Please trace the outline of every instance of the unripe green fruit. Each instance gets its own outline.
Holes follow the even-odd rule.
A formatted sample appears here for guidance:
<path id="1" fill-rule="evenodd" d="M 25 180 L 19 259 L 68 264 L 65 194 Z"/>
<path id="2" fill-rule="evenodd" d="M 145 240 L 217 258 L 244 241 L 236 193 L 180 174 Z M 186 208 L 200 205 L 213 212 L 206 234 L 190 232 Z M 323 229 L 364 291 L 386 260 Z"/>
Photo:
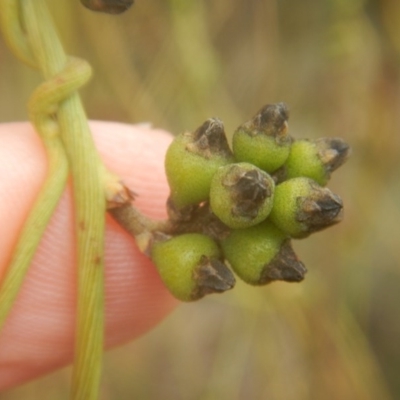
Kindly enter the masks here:
<path id="1" fill-rule="evenodd" d="M 290 179 L 276 186 L 274 197 L 274 204 L 269 217 L 272 222 L 280 229 L 292 237 L 299 238 L 305 237 L 314 232 L 321 230 L 339 222 L 341 220 L 343 203 L 339 196 L 335 195 L 327 188 L 323 188 L 314 181 L 308 178 L 302 177 Z"/>
<path id="2" fill-rule="evenodd" d="M 289 115 L 287 107 L 283 102 L 278 104 L 268 105 L 264 107 L 250 120 L 243 124 L 234 132 L 232 142 L 234 155 L 236 160 L 251 163 L 268 172 L 273 172 L 283 165 L 288 157 L 292 140 L 288 134 L 288 126 L 287 122 Z"/>
<path id="3" fill-rule="evenodd" d="M 304 266 L 297 258 L 291 247 L 289 237 L 277 228 L 269 221 L 265 221 L 260 224 L 246 229 L 232 231 L 230 235 L 225 239 L 221 243 L 224 255 L 235 272 L 241 279 L 250 284 L 257 285 L 261 285 L 269 283 L 276 280 L 282 280 L 290 282 L 300 282 L 304 277 L 306 270 Z"/>
<path id="4" fill-rule="evenodd" d="M 213 178 L 211 183 L 210 194 L 210 205 L 213 212 L 219 219 L 229 227 L 233 229 L 240 229 L 255 225 L 267 218 L 272 208 L 273 202 L 274 182 L 270 175 L 251 164 L 247 163 L 228 164 L 218 169 Z"/>
<path id="5" fill-rule="evenodd" d="M 167 287 L 175 297 L 183 301 L 192 301 L 200 298 L 207 294 L 226 291 L 234 286 L 235 282 L 234 276 L 228 268 L 220 261 L 221 253 L 216 243 L 209 237 L 203 234 L 191 233 L 170 238 L 164 241 L 157 241 L 153 244 L 151 252 L 151 257 L 156 266 L 161 278 Z"/>
<path id="6" fill-rule="evenodd" d="M 289 156 L 285 164 L 286 174 L 287 179 L 304 176 L 313 179 L 322 186 L 325 186 L 329 180 L 332 172 L 344 163 L 349 155 L 350 149 L 349 145 L 339 138 L 322 138 L 314 140 L 297 140 L 292 144 Z"/>
<path id="7" fill-rule="evenodd" d="M 234 160 L 227 142 L 222 122 L 217 119 L 209 119 L 193 133 L 185 133 L 177 136 L 168 148 L 165 160 L 165 165 L 168 182 L 171 190 L 170 200 L 175 208 L 180 209 L 184 207 L 200 203 L 208 198 L 211 180 L 214 174 L 218 168 Z"/>

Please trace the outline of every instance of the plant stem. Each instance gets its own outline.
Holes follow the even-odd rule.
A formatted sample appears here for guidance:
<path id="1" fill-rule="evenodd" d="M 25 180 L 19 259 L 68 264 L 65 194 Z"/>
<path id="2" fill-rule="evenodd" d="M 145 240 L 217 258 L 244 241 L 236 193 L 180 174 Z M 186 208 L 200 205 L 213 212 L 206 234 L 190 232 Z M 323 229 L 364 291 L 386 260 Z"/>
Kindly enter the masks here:
<path id="1" fill-rule="evenodd" d="M 51 134 L 57 129 L 53 121 L 50 121 L 40 114 L 36 114 L 32 117 L 35 121 L 35 125 L 40 132 L 48 157 L 48 170 L 46 179 L 37 199 L 34 204 L 22 230 L 16 248 L 14 249 L 13 256 L 8 267 L 0 289 L 0 330 L 11 309 L 41 238 L 64 189 L 67 178 L 68 169 L 68 165 L 65 153 L 59 137 Z"/>
<path id="2" fill-rule="evenodd" d="M 1 11 L 0 15 L 0 19 L 3 35 L 7 43 L 14 53 L 21 61 L 34 68 L 37 68 L 35 58 L 32 52 L 25 33 L 21 26 L 20 11 L 20 0 L 0 0 L 0 7 Z"/>
<path id="3" fill-rule="evenodd" d="M 35 92 L 30 103 L 30 116 L 44 144 L 48 158 L 48 172 L 42 188 L 24 225 L 0 289 L 0 329 L 11 309 L 44 231 L 64 189 L 68 171 L 68 164 L 62 143 L 57 133 L 57 127 L 48 111 L 57 102 L 64 98 L 67 94 L 62 90 L 57 92 L 58 84 L 53 81 L 40 86 Z M 0 21 L 4 35 L 12 49 L 24 60 L 28 60 L 30 65 L 35 65 L 32 52 L 26 42 L 26 38 L 21 29 L 20 20 L 17 13 L 19 9 L 15 1 L 1 0 L 0 5 L 2 11 Z"/>
<path id="4" fill-rule="evenodd" d="M 8 293 L 8 300 L 2 307 L 4 317 L 11 306 L 45 227 L 64 186 L 66 174 L 66 163 L 60 140 L 56 136 L 59 128 L 72 173 L 76 214 L 78 281 L 78 314 L 77 321 L 76 360 L 73 375 L 72 399 L 97 399 L 99 385 L 103 347 L 104 316 L 103 305 L 103 246 L 106 201 L 105 197 L 103 169 L 93 143 L 80 99 L 76 93 L 71 94 L 88 76 L 87 64 L 78 61 L 68 65 L 68 61 L 56 33 L 44 0 L 1 0 L 1 20 L 6 40 L 19 58 L 30 65 L 35 65 L 33 54 L 40 69 L 48 81 L 39 88 L 31 103 L 31 114 L 38 130 L 43 138 L 49 154 L 49 171 L 50 177 L 39 197 L 39 203 L 29 218 L 14 259 L 14 269 L 16 275 L 10 274 L 8 279 L 13 289 L 13 293 L 2 288 L 2 293 Z M 49 115 L 55 112 L 54 107 L 60 100 L 65 98 L 57 110 L 57 123 L 50 122 Z M 34 225 L 40 225 L 40 229 L 33 233 Z M 51 82 L 51 78 L 56 75 L 60 80 Z M 47 145 L 46 139 L 56 137 Z M 67 81 L 64 75 L 67 71 L 69 75 Z M 42 133 L 47 131 L 48 137 Z"/>
<path id="5" fill-rule="evenodd" d="M 219 241 L 230 234 L 231 230 L 214 215 L 211 211 L 207 202 L 192 210 L 191 214 L 187 219 L 181 220 L 172 220 L 170 219 L 157 221 L 149 218 L 144 215 L 132 204 L 125 204 L 121 206 L 110 209 L 109 212 L 119 224 L 125 228 L 130 234 L 136 238 L 136 241 L 141 251 L 147 254 L 151 243 L 146 243 L 143 238 L 147 239 L 156 232 L 168 235 L 176 235 L 186 233 L 203 233 Z"/>
<path id="6" fill-rule="evenodd" d="M 57 114 L 61 135 L 70 164 L 73 183 L 76 218 L 78 282 L 77 334 L 76 338 L 72 396 L 74 400 L 86 400 L 97 399 L 98 395 L 103 347 L 104 318 L 103 301 L 103 261 L 105 213 L 106 206 L 102 181 L 99 171 L 99 159 L 90 132 L 85 114 L 78 94 L 73 94 L 61 104 Z M 22 3 L 22 11 L 29 36 L 40 66 L 46 78 L 58 73 L 66 67 L 67 59 L 52 22 L 44 0 L 30 0 Z"/>

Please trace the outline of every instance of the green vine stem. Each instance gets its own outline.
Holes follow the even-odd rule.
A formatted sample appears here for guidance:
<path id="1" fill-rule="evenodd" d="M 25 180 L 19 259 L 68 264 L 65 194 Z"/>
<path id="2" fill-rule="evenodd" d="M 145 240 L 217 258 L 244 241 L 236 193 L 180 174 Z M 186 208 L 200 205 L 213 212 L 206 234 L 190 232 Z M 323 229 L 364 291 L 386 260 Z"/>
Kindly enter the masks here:
<path id="1" fill-rule="evenodd" d="M 53 100 L 61 100 L 66 95 L 57 91 L 58 87 L 55 79 L 60 78 L 56 76 L 42 85 L 35 91 L 30 103 L 30 116 L 40 134 L 48 155 L 48 171 L 46 180 L 26 222 L 8 269 L 0 290 L 0 329 L 3 324 L 17 295 L 22 282 L 45 228 L 58 202 L 66 183 L 68 171 L 68 164 L 64 150 L 58 134 L 58 127 L 49 115 L 47 110 L 54 105 Z"/>
<path id="2" fill-rule="evenodd" d="M 58 111 L 58 119 L 62 138 L 70 164 L 73 183 L 76 217 L 78 280 L 78 299 L 76 343 L 72 399 L 97 399 L 98 395 L 103 347 L 104 315 L 103 306 L 103 248 L 105 216 L 105 202 L 103 186 L 99 171 L 99 159 L 92 140 L 83 108 L 77 94 L 73 94 L 63 102 Z M 45 4 L 43 0 L 23 2 L 23 16 L 33 44 L 37 48 L 38 58 L 45 76 L 48 77 L 65 69 L 67 58 L 60 43 Z"/>
<path id="3" fill-rule="evenodd" d="M 30 113 L 35 125 L 45 144 L 49 160 L 49 172 L 45 185 L 25 226 L 0 293 L 7 301 L 1 301 L 1 315 L 4 320 L 20 287 L 23 278 L 43 232 L 65 185 L 67 170 L 66 155 L 69 162 L 73 183 L 76 220 L 78 279 L 78 302 L 75 359 L 73 378 L 72 399 L 96 400 L 98 396 L 103 346 L 104 316 L 103 303 L 103 247 L 106 203 L 104 183 L 104 168 L 100 162 L 92 140 L 83 108 L 76 90 L 90 75 L 90 68 L 85 61 L 68 59 L 58 38 L 44 0 L 1 0 L 1 21 L 5 38 L 18 57 L 28 64 L 39 68 L 47 80 L 35 93 L 30 104 Z"/>
<path id="4" fill-rule="evenodd" d="M 48 156 L 48 168 L 47 177 L 40 193 L 34 205 L 22 231 L 12 259 L 8 268 L 0 290 L 0 329 L 11 308 L 41 237 L 65 186 L 68 172 L 68 163 L 58 132 L 58 127 L 51 115 L 57 103 L 66 97 L 68 93 L 58 91 L 58 84 L 54 81 L 60 77 L 56 77 L 43 84 L 34 92 L 30 101 L 29 108 L 30 117 L 42 139 Z M 29 61 L 29 65 L 36 65 L 31 58 L 32 54 L 20 29 L 17 3 L 12 1 L 1 1 L 1 19 L 4 35 L 13 50 L 24 61 Z"/>
<path id="5" fill-rule="evenodd" d="M 26 64 L 34 68 L 38 68 L 36 61 L 26 37 L 26 35 L 21 25 L 20 14 L 20 0 L 0 0 L 1 9 L 0 18 L 3 35 L 9 46 L 17 57 Z"/>

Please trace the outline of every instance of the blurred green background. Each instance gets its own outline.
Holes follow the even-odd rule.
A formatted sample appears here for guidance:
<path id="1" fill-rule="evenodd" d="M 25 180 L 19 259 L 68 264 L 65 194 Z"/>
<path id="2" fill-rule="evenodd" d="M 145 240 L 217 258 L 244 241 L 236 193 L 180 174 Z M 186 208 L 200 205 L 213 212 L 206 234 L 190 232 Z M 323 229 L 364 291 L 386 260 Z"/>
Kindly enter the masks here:
<path id="1" fill-rule="evenodd" d="M 221 296 L 212 296 L 194 304 L 184 304 L 151 333 L 135 342 L 107 353 L 101 399 L 225 400 L 260 399 L 274 400 L 345 399 L 400 399 L 400 79 L 400 2 L 396 0 L 140 0 L 124 15 L 112 16 L 93 13 L 83 8 L 77 0 L 49 1 L 68 52 L 86 58 L 94 66 L 95 78 L 82 92 L 89 118 L 130 122 L 151 121 L 154 125 L 176 133 L 196 127 L 211 115 L 221 117 L 229 133 L 266 103 L 284 101 L 291 107 L 290 130 L 295 137 L 341 136 L 353 146 L 353 155 L 346 165 L 334 175 L 329 187 L 344 198 L 345 218 L 340 225 L 295 244 L 295 249 L 309 270 L 306 280 L 300 285 L 278 283 L 262 288 L 253 288 L 241 283 L 232 291 Z M 37 73 L 18 63 L 0 40 L 0 121 L 26 120 L 26 99 L 40 80 Z M 67 399 L 69 382 L 69 368 L 0 395 L 1 400 Z"/>

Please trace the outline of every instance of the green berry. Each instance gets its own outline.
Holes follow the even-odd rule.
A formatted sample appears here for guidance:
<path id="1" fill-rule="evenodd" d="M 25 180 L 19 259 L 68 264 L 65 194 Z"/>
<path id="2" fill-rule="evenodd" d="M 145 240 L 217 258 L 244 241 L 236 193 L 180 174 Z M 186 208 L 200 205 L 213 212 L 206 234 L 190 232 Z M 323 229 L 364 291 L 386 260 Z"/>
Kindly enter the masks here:
<path id="1" fill-rule="evenodd" d="M 246 229 L 232 231 L 230 235 L 225 239 L 221 243 L 224 255 L 235 272 L 241 279 L 250 284 L 257 285 L 261 285 L 269 283 L 276 280 L 281 280 L 291 282 L 298 282 L 303 280 L 306 270 L 304 266 L 298 259 L 291 246 L 289 236 L 276 228 L 270 221 L 265 221 L 260 224 Z"/>
<path id="2" fill-rule="evenodd" d="M 177 136 L 171 144 L 166 154 L 165 165 L 167 177 L 171 191 L 170 198 L 170 205 L 177 210 L 181 209 L 185 207 L 197 204 L 208 199 L 211 180 L 214 174 L 218 168 L 234 160 L 228 145 L 222 122 L 217 119 L 209 119 L 193 133 L 185 133 Z"/>
<path id="3" fill-rule="evenodd" d="M 215 241 L 206 235 L 194 233 L 189 233 L 159 241 L 155 241 L 151 250 L 151 257 L 156 266 L 163 281 L 167 287 L 175 297 L 183 301 L 192 301 L 200 298 L 207 294 L 221 292 L 231 289 L 235 285 L 235 280 L 231 271 L 220 261 L 221 257 L 221 253 Z"/>
<path id="4" fill-rule="evenodd" d="M 325 186 L 329 180 L 332 172 L 342 165 L 346 161 L 350 151 L 349 145 L 339 138 L 321 138 L 314 140 L 297 140 L 292 144 L 289 156 L 285 164 L 286 174 L 286 178 L 291 178 L 304 176 L 313 179 L 322 186 Z"/>
<path id="5" fill-rule="evenodd" d="M 274 182 L 270 175 L 251 164 L 246 163 L 228 164 L 218 169 L 213 178 L 211 183 L 210 194 L 210 205 L 213 212 L 224 224 L 233 229 L 245 228 L 257 224 L 267 218 L 272 208 L 273 202 Z"/>
<path id="6" fill-rule="evenodd" d="M 287 121 L 289 117 L 287 106 L 283 103 L 268 105 L 264 107 L 250 120 L 240 126 L 233 134 L 233 152 L 236 160 L 242 162 L 249 162 L 270 173 L 276 170 L 284 164 L 289 154 L 291 142 L 291 138 L 288 134 L 288 126 Z"/>
<path id="7" fill-rule="evenodd" d="M 274 197 L 274 204 L 269 217 L 276 226 L 291 236 L 297 238 L 305 237 L 314 232 L 321 230 L 341 221 L 343 204 L 339 196 L 335 195 L 327 188 L 323 188 L 314 181 L 308 178 L 302 177 L 290 179 L 276 186 Z"/>

